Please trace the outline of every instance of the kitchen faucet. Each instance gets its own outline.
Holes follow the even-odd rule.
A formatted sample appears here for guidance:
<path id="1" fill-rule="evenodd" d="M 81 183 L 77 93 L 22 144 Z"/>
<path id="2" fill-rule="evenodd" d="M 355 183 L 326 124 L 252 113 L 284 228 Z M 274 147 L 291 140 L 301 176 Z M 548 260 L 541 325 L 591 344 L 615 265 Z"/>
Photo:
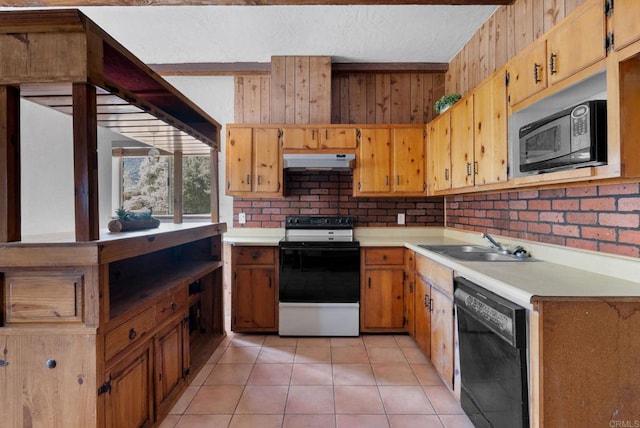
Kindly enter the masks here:
<path id="1" fill-rule="evenodd" d="M 484 233 L 482 233 L 480 237 L 485 238 L 490 242 L 491 246 L 499 250 L 503 250 L 504 249 L 502 245 L 496 241 L 493 237 L 488 234 Z"/>
<path id="2" fill-rule="evenodd" d="M 504 245 L 497 242 L 493 237 L 486 233 L 481 233 L 481 237 L 486 239 L 490 242 L 491 246 L 501 253 L 506 254 L 512 254 L 518 257 L 524 258 L 529 256 L 526 250 L 522 246 L 517 246 L 511 250 L 510 250 L 508 245 Z"/>

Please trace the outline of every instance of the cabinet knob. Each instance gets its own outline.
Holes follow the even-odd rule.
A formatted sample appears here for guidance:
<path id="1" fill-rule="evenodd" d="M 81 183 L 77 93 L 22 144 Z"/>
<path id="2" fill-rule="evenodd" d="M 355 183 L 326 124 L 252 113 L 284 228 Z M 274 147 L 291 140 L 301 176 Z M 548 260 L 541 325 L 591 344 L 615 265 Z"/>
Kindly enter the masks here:
<path id="1" fill-rule="evenodd" d="M 45 362 L 45 366 L 50 369 L 54 369 L 57 365 L 57 363 L 55 359 L 49 359 Z"/>
<path id="2" fill-rule="evenodd" d="M 178 305 L 174 302 L 172 302 L 171 305 L 171 310 L 174 311 L 176 310 L 177 306 Z"/>
<path id="3" fill-rule="evenodd" d="M 137 333 L 134 328 L 131 328 L 128 336 L 130 340 L 134 340 L 136 338 L 137 334 Z"/>
<path id="4" fill-rule="evenodd" d="M 9 362 L 5 360 L 0 360 L 0 367 L 5 367 L 9 365 Z"/>

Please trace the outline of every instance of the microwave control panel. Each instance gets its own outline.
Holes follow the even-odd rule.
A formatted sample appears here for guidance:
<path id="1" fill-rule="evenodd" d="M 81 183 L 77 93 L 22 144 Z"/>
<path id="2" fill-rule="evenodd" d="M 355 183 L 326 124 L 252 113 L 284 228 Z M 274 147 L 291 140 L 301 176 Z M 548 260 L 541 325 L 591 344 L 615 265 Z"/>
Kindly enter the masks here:
<path id="1" fill-rule="evenodd" d="M 571 113 L 571 152 L 587 149 L 590 147 L 590 137 L 589 133 L 590 129 L 589 118 L 589 109 L 588 105 L 582 104 L 573 109 Z"/>

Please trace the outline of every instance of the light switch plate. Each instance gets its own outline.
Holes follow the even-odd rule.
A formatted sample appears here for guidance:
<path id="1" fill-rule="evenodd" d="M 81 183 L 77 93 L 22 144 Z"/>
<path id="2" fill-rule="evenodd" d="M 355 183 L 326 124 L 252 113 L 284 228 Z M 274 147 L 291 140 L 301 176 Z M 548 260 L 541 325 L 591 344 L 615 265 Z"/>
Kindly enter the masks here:
<path id="1" fill-rule="evenodd" d="M 406 224 L 405 223 L 405 214 L 403 213 L 398 213 L 397 218 L 397 224 L 402 225 Z"/>
<path id="2" fill-rule="evenodd" d="M 242 212 L 243 213 L 239 213 L 238 218 L 238 222 L 241 224 L 245 224 L 246 222 L 246 214 Z"/>

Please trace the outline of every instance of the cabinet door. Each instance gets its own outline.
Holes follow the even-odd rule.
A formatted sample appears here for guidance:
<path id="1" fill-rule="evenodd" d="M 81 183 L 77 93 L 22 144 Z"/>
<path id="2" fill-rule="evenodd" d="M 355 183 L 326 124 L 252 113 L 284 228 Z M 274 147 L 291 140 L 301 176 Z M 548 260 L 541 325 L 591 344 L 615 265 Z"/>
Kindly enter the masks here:
<path id="1" fill-rule="evenodd" d="M 424 130 L 423 126 L 414 128 L 397 128 L 393 130 L 393 188 L 395 192 L 426 193 L 426 172 Z"/>
<path id="2" fill-rule="evenodd" d="M 360 193 L 386 193 L 390 192 L 391 166 L 390 156 L 391 148 L 391 136 L 390 129 L 386 128 L 369 129 L 365 128 L 361 130 L 360 141 L 358 152 L 356 169 L 354 172 L 354 178 L 357 182 L 354 186 L 354 193 L 356 196 Z"/>
<path id="3" fill-rule="evenodd" d="M 431 292 L 429 284 L 420 276 L 416 274 L 415 305 L 415 334 L 414 338 L 416 342 L 425 355 L 425 356 L 430 357 L 431 353 L 431 319 L 430 306 Z"/>
<path id="4" fill-rule="evenodd" d="M 153 391 L 151 353 L 150 341 L 133 355 L 111 369 L 106 377 L 111 380 L 111 390 L 105 393 L 105 427 L 136 428 L 146 426 L 151 426 L 154 420 Z"/>
<path id="5" fill-rule="evenodd" d="M 431 310 L 431 360 L 435 368 L 441 375 L 450 388 L 453 388 L 454 359 L 454 328 L 453 301 L 439 290 L 435 287 L 431 287 Z"/>
<path id="6" fill-rule="evenodd" d="M 603 10 L 603 1 L 592 1 L 554 29 L 548 36 L 549 66 L 549 79 L 551 84 L 558 82 L 606 57 L 605 44 L 605 22 Z"/>
<path id="7" fill-rule="evenodd" d="M 449 110 L 431 122 L 428 134 L 427 153 L 427 158 L 429 167 L 428 172 L 428 182 L 431 192 L 441 190 L 445 190 L 451 188 L 450 173 L 451 166 L 450 155 L 450 121 L 451 115 Z"/>
<path id="8" fill-rule="evenodd" d="M 0 368 L 0 426 L 9 427 L 85 428 L 96 425 L 96 336 L 89 334 L 48 334 L 40 336 L 32 334 L 18 334 L 0 335 L 0 360 L 4 363 Z"/>
<path id="9" fill-rule="evenodd" d="M 474 145 L 474 155 L 475 163 L 473 169 L 475 173 L 475 185 L 479 185 L 507 181 L 507 114 L 506 91 L 504 75 L 500 73 L 493 78 L 476 89 L 474 96 L 474 120 L 475 124 Z"/>
<path id="10" fill-rule="evenodd" d="M 613 29 L 615 37 L 615 46 L 616 50 L 625 47 L 640 38 L 640 2 L 637 0 L 616 0 L 614 5 L 613 18 Z"/>
<path id="11" fill-rule="evenodd" d="M 274 267 L 262 267 L 239 266 L 235 268 L 232 292 L 232 330 L 272 329 L 277 328 L 276 321 L 276 295 L 275 272 Z"/>
<path id="12" fill-rule="evenodd" d="M 363 329 L 385 329 L 402 330 L 404 326 L 404 312 L 403 287 L 404 271 L 402 267 L 397 268 L 381 269 L 370 269 L 365 271 L 365 275 L 363 303 Z"/>
<path id="13" fill-rule="evenodd" d="M 157 408 L 160 408 L 164 401 L 177 386 L 181 384 L 184 379 L 184 347 L 183 326 L 184 322 L 180 320 L 159 333 L 155 339 L 154 345 L 155 359 L 155 395 Z"/>
<path id="14" fill-rule="evenodd" d="M 250 192 L 252 189 L 252 143 L 253 139 L 252 136 L 253 132 L 252 128 L 230 128 L 227 135 L 226 152 L 226 169 L 227 185 L 226 187 L 227 193 L 238 192 Z"/>
<path id="15" fill-rule="evenodd" d="M 319 130 L 320 136 L 320 149 L 356 149 L 356 128 L 326 128 Z"/>
<path id="16" fill-rule="evenodd" d="M 545 39 L 539 39 L 526 49 L 517 55 L 511 62 L 508 67 L 509 83 L 509 101 L 512 106 L 541 91 L 547 87 L 547 47 Z"/>
<path id="17" fill-rule="evenodd" d="M 319 132 L 317 128 L 283 128 L 282 147 L 284 149 L 308 149 L 312 150 L 318 148 L 319 136 Z"/>
<path id="18" fill-rule="evenodd" d="M 474 99 L 470 96 L 458 101 L 450 110 L 451 117 L 450 130 L 451 172 L 451 188 L 457 188 L 466 187 L 474 185 L 474 177 L 473 173 L 474 159 Z"/>
<path id="19" fill-rule="evenodd" d="M 275 128 L 254 128 L 254 147 L 255 181 L 254 188 L 257 193 L 275 193 L 279 192 L 281 187 L 280 180 L 282 173 L 280 165 L 279 136 L 279 130 Z"/>

